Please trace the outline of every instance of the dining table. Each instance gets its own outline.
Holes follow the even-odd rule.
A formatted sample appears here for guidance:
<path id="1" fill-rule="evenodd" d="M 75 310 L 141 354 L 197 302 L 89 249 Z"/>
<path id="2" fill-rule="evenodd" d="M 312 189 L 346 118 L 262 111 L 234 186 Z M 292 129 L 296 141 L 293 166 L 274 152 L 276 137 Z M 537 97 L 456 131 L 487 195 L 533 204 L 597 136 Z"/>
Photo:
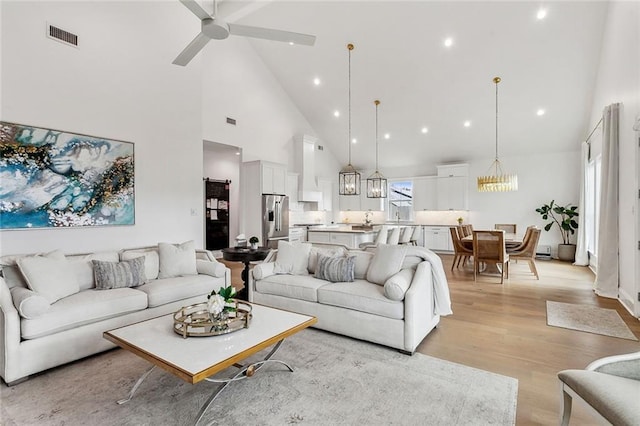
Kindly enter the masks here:
<path id="1" fill-rule="evenodd" d="M 513 233 L 505 233 L 505 245 L 508 253 L 510 249 L 512 249 L 523 243 L 523 236 Z M 500 269 L 498 265 L 494 263 L 486 264 L 486 262 L 484 268 L 480 271 L 486 274 L 501 274 Z M 464 247 L 470 250 L 474 249 L 473 248 L 473 234 L 460 238 L 461 243 Z"/>

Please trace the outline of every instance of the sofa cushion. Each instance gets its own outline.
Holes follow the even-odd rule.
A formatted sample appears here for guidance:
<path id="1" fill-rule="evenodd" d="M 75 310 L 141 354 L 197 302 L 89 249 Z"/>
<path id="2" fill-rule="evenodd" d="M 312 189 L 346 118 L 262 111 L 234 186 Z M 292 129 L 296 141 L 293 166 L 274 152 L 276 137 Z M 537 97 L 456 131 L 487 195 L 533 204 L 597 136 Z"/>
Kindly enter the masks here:
<path id="1" fill-rule="evenodd" d="M 374 256 L 374 253 L 360 250 L 348 250 L 348 256 L 355 256 L 355 260 L 354 279 L 366 279 L 366 275 L 371 261 Z"/>
<path id="2" fill-rule="evenodd" d="M 153 280 L 158 278 L 159 270 L 159 256 L 157 248 L 152 248 L 148 249 L 143 249 L 125 250 L 120 253 L 120 261 L 135 259 L 133 258 L 144 256 L 145 260 L 145 274 L 148 280 Z"/>
<path id="3" fill-rule="evenodd" d="M 310 274 L 315 274 L 318 262 L 318 255 L 321 254 L 325 256 L 337 256 L 345 254 L 345 249 L 342 247 L 325 248 L 312 246 L 309 253 L 307 269 Z"/>
<path id="4" fill-rule="evenodd" d="M 308 275 L 308 269 L 309 255 L 311 248 L 311 243 L 292 243 L 280 240 L 278 243 L 278 250 L 274 269 L 274 273 L 279 274 Z"/>
<path id="5" fill-rule="evenodd" d="M 22 339 L 34 339 L 91 323 L 147 308 L 147 296 L 142 292 L 128 288 L 121 288 L 105 291 L 93 289 L 85 290 L 62 299 L 52 304 L 50 309 L 44 314 L 34 319 L 21 319 Z"/>
<path id="6" fill-rule="evenodd" d="M 318 302 L 317 290 L 322 286 L 330 284 L 326 281 L 309 276 L 277 275 L 273 275 L 255 282 L 256 291 L 260 293 L 280 296 L 312 302 Z"/>
<path id="7" fill-rule="evenodd" d="M 392 300 L 399 301 L 404 300 L 405 295 L 411 284 L 415 271 L 410 268 L 406 269 L 403 269 L 389 278 L 384 285 L 384 296 Z"/>
<path id="8" fill-rule="evenodd" d="M 168 278 L 192 275 L 197 275 L 196 260 L 195 245 L 194 241 L 188 241 L 181 244 L 158 243 L 159 263 L 159 269 L 158 278 Z"/>
<path id="9" fill-rule="evenodd" d="M 352 282 L 354 279 L 355 257 L 335 256 L 327 256 L 320 254 L 318 256 L 318 263 L 315 275 L 316 278 L 332 282 Z"/>
<path id="10" fill-rule="evenodd" d="M 191 276 L 177 277 L 154 280 L 135 288 L 147 294 L 149 308 L 180 300 L 200 295 L 203 295 L 203 303 L 206 299 L 205 294 L 210 294 L 212 290 L 218 291 L 220 287 L 225 287 L 224 280 L 211 277 L 207 275 L 193 275 Z"/>
<path id="11" fill-rule="evenodd" d="M 87 254 L 75 255 L 70 255 L 66 257 L 79 285 L 80 290 L 95 288 L 94 270 L 93 267 L 92 260 L 97 260 L 109 262 L 117 262 L 119 259 L 117 251 L 106 251 Z"/>
<path id="12" fill-rule="evenodd" d="M 367 270 L 367 281 L 381 285 L 382 285 L 393 275 L 400 271 L 406 252 L 406 245 L 391 245 L 383 244 L 378 246 Z"/>
<path id="13" fill-rule="evenodd" d="M 68 296 L 77 293 L 80 289 L 74 273 L 69 263 L 66 259 L 61 260 L 56 257 L 52 258 L 47 256 L 27 256 L 17 260 L 18 266 L 27 283 L 28 287 L 33 291 L 45 297 L 51 303 Z"/>
<path id="14" fill-rule="evenodd" d="M 47 312 L 50 308 L 50 304 L 46 298 L 24 287 L 15 287 L 11 289 L 11 294 L 14 305 L 22 317 L 29 319 L 36 318 Z"/>
<path id="15" fill-rule="evenodd" d="M 404 319 L 404 303 L 399 301 L 393 301 L 384 296 L 383 287 L 369 282 L 365 280 L 355 280 L 354 282 L 348 283 L 338 283 L 328 284 L 318 289 L 318 302 L 324 304 L 350 309 L 394 319 Z"/>
<path id="16" fill-rule="evenodd" d="M 92 260 L 95 275 L 96 289 L 103 290 L 113 289 L 117 288 L 134 287 L 144 284 L 147 280 L 145 273 L 145 257 L 136 257 L 136 258 L 119 262 L 108 262 Z"/>

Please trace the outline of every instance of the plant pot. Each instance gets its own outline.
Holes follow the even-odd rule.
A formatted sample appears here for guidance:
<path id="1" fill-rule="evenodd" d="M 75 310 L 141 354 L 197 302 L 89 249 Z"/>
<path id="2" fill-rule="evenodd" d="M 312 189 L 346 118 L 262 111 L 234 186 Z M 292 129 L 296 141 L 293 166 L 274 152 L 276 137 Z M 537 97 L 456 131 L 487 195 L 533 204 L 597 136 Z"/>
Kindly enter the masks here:
<path id="1" fill-rule="evenodd" d="M 250 246 L 250 248 L 254 250 L 258 249 L 258 243 L 252 243 Z"/>
<path id="2" fill-rule="evenodd" d="M 558 258 L 563 261 L 568 261 L 572 262 L 575 260 L 576 244 L 558 244 Z"/>

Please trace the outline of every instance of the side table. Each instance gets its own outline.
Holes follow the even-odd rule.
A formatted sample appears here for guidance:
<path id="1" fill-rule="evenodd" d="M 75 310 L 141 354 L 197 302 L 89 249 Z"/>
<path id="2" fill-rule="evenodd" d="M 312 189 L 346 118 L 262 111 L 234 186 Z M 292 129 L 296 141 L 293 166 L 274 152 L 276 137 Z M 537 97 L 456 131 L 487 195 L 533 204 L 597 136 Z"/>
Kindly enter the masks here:
<path id="1" fill-rule="evenodd" d="M 243 281 L 244 287 L 242 290 L 237 293 L 236 298 L 244 300 L 248 300 L 249 270 L 250 261 L 257 261 L 264 260 L 270 252 L 270 248 L 263 248 L 253 249 L 241 247 L 231 247 L 222 249 L 223 259 L 229 261 L 243 262 L 245 266 L 241 275 Z"/>

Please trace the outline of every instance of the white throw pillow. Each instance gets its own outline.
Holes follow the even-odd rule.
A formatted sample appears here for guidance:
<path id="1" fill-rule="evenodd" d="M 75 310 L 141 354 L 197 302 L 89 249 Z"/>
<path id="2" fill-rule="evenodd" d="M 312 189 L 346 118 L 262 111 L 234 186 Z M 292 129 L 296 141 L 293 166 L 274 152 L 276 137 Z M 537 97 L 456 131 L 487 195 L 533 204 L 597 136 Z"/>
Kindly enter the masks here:
<path id="1" fill-rule="evenodd" d="M 196 266 L 198 274 L 202 274 L 211 276 L 216 277 L 225 277 L 226 267 L 223 263 L 216 261 L 212 261 L 197 259 L 196 262 Z"/>
<path id="2" fill-rule="evenodd" d="M 292 243 L 285 241 L 278 241 L 278 250 L 273 273 L 277 274 L 308 275 L 308 264 L 311 247 L 311 243 Z"/>
<path id="3" fill-rule="evenodd" d="M 194 241 L 188 241 L 181 244 L 158 243 L 159 263 L 159 271 L 158 278 L 167 278 L 190 275 L 197 275 L 195 245 Z"/>
<path id="4" fill-rule="evenodd" d="M 374 256 L 373 252 L 362 251 L 358 250 L 348 250 L 348 256 L 355 256 L 355 262 L 354 279 L 366 279 L 367 272 L 371 261 Z"/>
<path id="5" fill-rule="evenodd" d="M 22 317 L 26 319 L 33 319 L 42 315 L 48 311 L 50 307 L 50 304 L 46 298 L 24 287 L 15 287 L 11 289 L 11 293 L 14 305 Z"/>
<path id="6" fill-rule="evenodd" d="M 367 281 L 381 285 L 382 285 L 393 275 L 400 271 L 407 250 L 407 246 L 403 245 L 392 245 L 382 244 L 377 247 L 373 258 L 370 263 L 367 273 Z"/>
<path id="7" fill-rule="evenodd" d="M 389 278 L 384 285 L 384 294 L 388 299 L 396 301 L 401 301 L 404 299 L 405 295 L 411 284 L 415 271 L 412 269 L 403 269 Z"/>
<path id="8" fill-rule="evenodd" d="M 31 256 L 22 258 L 17 260 L 18 266 L 27 283 L 29 289 L 45 297 L 49 303 L 53 303 L 63 298 L 79 292 L 80 288 L 76 277 L 69 263 L 66 259 L 60 261 L 57 255 L 52 258 L 47 255 L 43 256 Z"/>
<path id="9" fill-rule="evenodd" d="M 120 253 L 120 260 L 123 261 L 131 260 L 137 257 L 145 256 L 145 273 L 147 280 L 153 280 L 158 278 L 159 270 L 159 255 L 156 250 L 150 249 L 152 250 L 137 251 L 133 250 Z"/>

